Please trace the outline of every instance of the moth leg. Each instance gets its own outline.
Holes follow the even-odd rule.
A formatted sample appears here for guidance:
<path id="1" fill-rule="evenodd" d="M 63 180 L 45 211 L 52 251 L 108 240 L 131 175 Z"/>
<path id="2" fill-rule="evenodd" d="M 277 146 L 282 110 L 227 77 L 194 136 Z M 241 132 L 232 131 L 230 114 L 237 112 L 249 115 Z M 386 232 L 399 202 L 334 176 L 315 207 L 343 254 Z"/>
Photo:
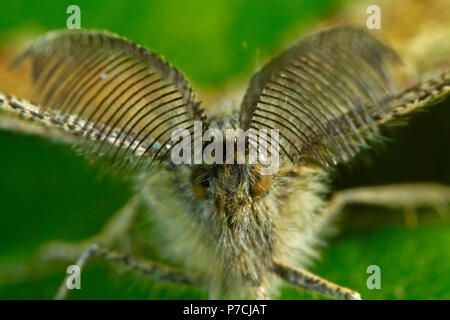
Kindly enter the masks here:
<path id="1" fill-rule="evenodd" d="M 318 223 L 323 223 L 331 219 L 341 212 L 344 207 L 349 204 L 360 204 L 375 205 L 389 207 L 399 207 L 405 209 L 405 218 L 407 225 L 412 226 L 417 223 L 417 218 L 415 214 L 415 208 L 422 206 L 432 206 L 440 213 L 446 213 L 446 204 L 450 202 L 450 187 L 435 183 L 412 183 L 410 184 L 399 184 L 380 186 L 363 187 L 345 190 L 337 192 L 333 195 L 327 207 L 321 214 L 321 218 Z"/>
<path id="2" fill-rule="evenodd" d="M 345 300 L 360 300 L 361 298 L 359 293 L 348 288 L 337 285 L 322 278 L 306 270 L 286 265 L 274 259 L 273 262 L 273 269 L 274 273 L 295 286 L 333 298 Z"/>
<path id="3" fill-rule="evenodd" d="M 116 213 L 113 216 L 105 225 L 99 233 L 91 237 L 76 243 L 60 241 L 55 241 L 45 244 L 41 249 L 39 255 L 42 260 L 75 260 L 93 244 L 91 243 L 99 243 L 111 247 L 125 238 L 136 217 L 139 207 L 142 204 L 141 199 L 139 194 L 137 194 Z"/>
<path id="4" fill-rule="evenodd" d="M 127 254 L 112 250 L 97 244 L 92 244 L 86 251 L 81 254 L 76 263 L 81 271 L 91 257 L 96 256 L 100 256 L 109 261 L 120 264 L 145 276 L 149 276 L 156 280 L 164 280 L 179 283 L 191 284 L 200 282 L 192 277 L 187 275 L 182 271 L 169 266 L 167 266 L 157 262 L 141 258 L 133 257 Z M 67 279 L 71 275 L 68 275 L 64 280 L 55 296 L 55 299 L 60 300 L 66 298 L 68 291 L 66 284 Z"/>

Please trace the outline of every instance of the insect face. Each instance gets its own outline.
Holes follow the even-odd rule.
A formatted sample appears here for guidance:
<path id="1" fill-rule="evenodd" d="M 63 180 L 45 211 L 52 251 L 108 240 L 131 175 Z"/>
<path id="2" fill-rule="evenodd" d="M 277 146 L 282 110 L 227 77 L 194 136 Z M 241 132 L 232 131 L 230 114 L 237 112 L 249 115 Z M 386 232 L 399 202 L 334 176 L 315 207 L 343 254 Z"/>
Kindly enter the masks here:
<path id="1" fill-rule="evenodd" d="M 210 199 L 213 203 L 217 211 L 224 214 L 228 217 L 234 216 L 243 209 L 250 206 L 252 202 L 257 201 L 266 194 L 270 190 L 272 178 L 270 175 L 265 175 L 261 174 L 261 165 L 231 164 L 218 164 L 220 165 L 206 166 L 200 165 L 194 168 L 191 175 L 192 191 L 199 199 L 206 200 Z"/>

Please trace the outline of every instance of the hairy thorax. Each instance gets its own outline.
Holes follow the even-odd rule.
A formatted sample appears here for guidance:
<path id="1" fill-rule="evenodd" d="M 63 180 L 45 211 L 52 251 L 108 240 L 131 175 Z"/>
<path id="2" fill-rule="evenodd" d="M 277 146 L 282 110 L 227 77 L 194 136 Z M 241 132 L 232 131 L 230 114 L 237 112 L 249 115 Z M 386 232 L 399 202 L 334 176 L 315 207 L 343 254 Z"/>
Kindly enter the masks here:
<path id="1" fill-rule="evenodd" d="M 255 168 L 249 165 L 224 165 L 192 168 L 185 166 L 178 166 L 171 171 L 159 171 L 147 178 L 141 193 L 149 207 L 151 217 L 154 221 L 156 236 L 164 240 L 163 253 L 166 257 L 184 265 L 189 270 L 202 278 L 210 288 L 212 297 L 255 297 L 255 293 L 262 288 L 272 291 L 276 288 L 272 273 L 272 259 L 276 258 L 303 267 L 315 254 L 314 248 L 318 241 L 322 226 L 317 217 L 324 204 L 320 196 L 325 190 L 323 182 L 324 175 L 323 171 L 304 167 L 282 165 L 278 173 L 270 177 L 271 181 L 264 193 L 255 195 L 255 183 L 261 182 L 255 178 Z M 199 193 L 197 182 L 203 184 L 206 194 Z M 199 170 L 205 176 L 198 178 Z"/>

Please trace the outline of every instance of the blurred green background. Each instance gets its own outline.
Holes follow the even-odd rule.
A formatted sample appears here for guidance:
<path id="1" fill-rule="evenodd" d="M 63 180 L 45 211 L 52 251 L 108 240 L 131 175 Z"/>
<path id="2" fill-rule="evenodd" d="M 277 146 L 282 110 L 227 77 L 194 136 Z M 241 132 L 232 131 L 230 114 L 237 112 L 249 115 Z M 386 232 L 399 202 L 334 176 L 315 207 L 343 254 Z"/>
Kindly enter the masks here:
<path id="1" fill-rule="evenodd" d="M 2 1 L 0 13 L 0 45 L 25 33 L 39 34 L 47 30 L 65 27 L 68 5 L 77 4 L 81 9 L 81 24 L 83 28 L 108 29 L 147 46 L 181 69 L 200 93 L 219 89 L 246 79 L 273 54 L 341 9 L 346 1 L 316 0 L 239 1 L 233 0 L 195 1 L 43 1 Z M 53 296 L 65 275 L 66 264 L 49 267 L 32 265 L 33 255 L 38 247 L 51 240 L 81 240 L 97 233 L 108 219 L 133 194 L 130 183 L 118 177 L 101 174 L 98 169 L 68 147 L 52 143 L 40 138 L 0 131 L 0 299 L 47 299 Z M 419 225 L 415 228 L 406 228 L 402 210 L 393 210 L 364 206 L 352 206 L 347 209 L 340 222 L 341 232 L 324 248 L 322 257 L 311 270 L 332 281 L 359 291 L 365 299 L 450 299 L 450 231 L 448 219 L 440 218 L 433 208 L 419 208 Z M 394 140 L 362 154 L 350 167 L 341 167 L 332 181 L 335 189 L 367 185 L 379 185 L 400 182 L 433 181 L 450 184 L 449 128 L 450 108 L 448 99 L 430 111 L 413 116 L 408 126 L 401 128 L 386 128 L 383 132 Z M 127 273 L 116 273 L 109 264 L 97 259 L 83 271 L 82 289 L 71 293 L 71 299 L 130 299 L 207 298 L 205 291 L 194 287 L 156 282 Z M 367 267 L 373 264 L 379 265 L 382 273 L 381 290 L 370 290 L 366 288 Z M 286 285 L 279 296 L 283 299 L 321 298 Z M 9 273 L 27 273 L 25 279 L 16 280 Z"/>

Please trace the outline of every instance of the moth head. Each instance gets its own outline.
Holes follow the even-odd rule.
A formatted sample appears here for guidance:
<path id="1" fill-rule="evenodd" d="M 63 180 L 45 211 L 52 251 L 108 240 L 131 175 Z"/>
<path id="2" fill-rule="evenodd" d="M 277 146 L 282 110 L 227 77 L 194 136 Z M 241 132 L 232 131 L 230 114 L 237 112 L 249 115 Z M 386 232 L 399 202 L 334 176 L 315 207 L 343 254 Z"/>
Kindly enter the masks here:
<path id="1" fill-rule="evenodd" d="M 243 164 L 219 164 L 210 166 L 200 165 L 193 168 L 191 175 L 191 181 L 192 191 L 196 197 L 202 200 L 211 200 L 219 207 L 227 206 L 232 207 L 237 207 L 248 204 L 253 201 L 265 196 L 270 190 L 272 185 L 272 176 L 263 174 L 262 168 L 260 164 L 253 165 Z"/>

